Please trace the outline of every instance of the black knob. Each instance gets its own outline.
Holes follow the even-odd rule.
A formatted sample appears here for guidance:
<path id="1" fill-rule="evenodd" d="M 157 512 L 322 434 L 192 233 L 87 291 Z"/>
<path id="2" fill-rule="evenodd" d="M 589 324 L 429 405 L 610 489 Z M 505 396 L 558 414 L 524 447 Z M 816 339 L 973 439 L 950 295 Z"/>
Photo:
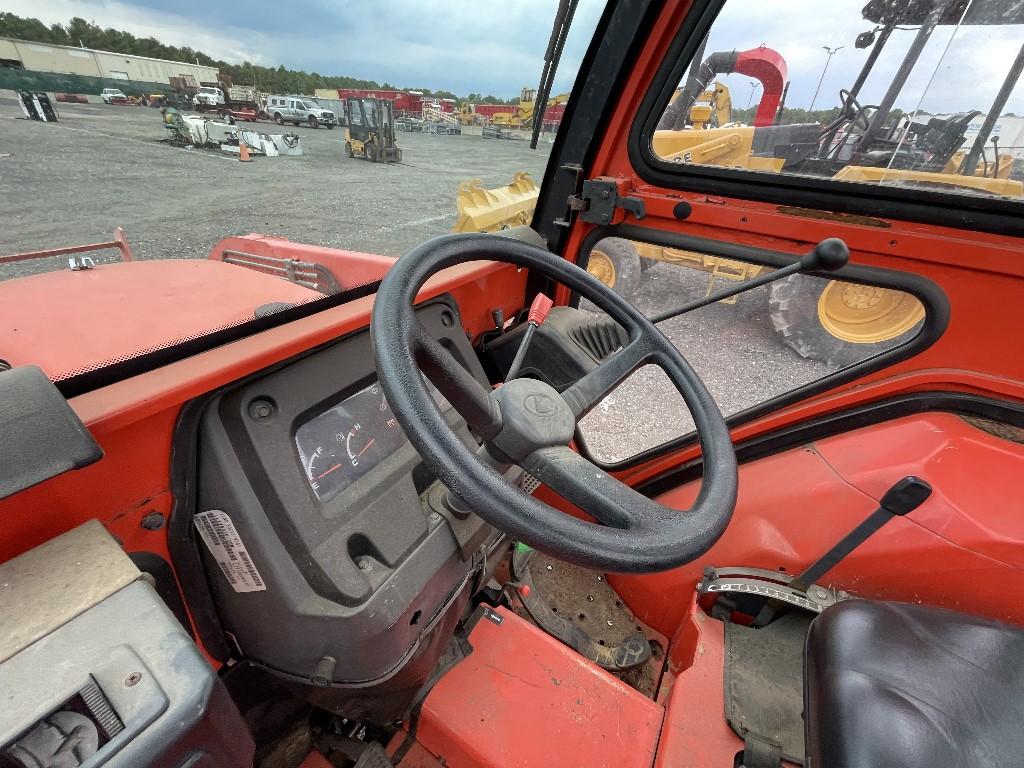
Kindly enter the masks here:
<path id="1" fill-rule="evenodd" d="M 919 506 L 929 497 L 932 491 L 930 484 L 926 481 L 915 476 L 906 476 L 893 485 L 884 495 L 879 505 L 894 515 L 905 515 Z"/>
<path id="2" fill-rule="evenodd" d="M 802 271 L 835 271 L 845 267 L 849 260 L 849 250 L 844 241 L 838 238 L 827 238 L 816 245 L 812 252 L 806 255 L 801 259 Z"/>

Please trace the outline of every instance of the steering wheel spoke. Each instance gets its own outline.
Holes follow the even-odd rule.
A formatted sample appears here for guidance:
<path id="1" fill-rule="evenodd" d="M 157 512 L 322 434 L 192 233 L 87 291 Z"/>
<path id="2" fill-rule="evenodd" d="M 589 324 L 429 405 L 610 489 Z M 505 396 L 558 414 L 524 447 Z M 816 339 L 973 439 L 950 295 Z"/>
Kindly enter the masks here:
<path id="1" fill-rule="evenodd" d="M 561 394 L 563 398 L 569 406 L 577 420 L 586 415 L 617 386 L 643 365 L 653 359 L 655 353 L 640 339 L 635 339 L 603 362 L 595 369 L 578 380 Z"/>
<path id="2" fill-rule="evenodd" d="M 554 446 L 540 449 L 531 454 L 521 466 L 534 477 L 589 514 L 606 526 L 623 529 L 637 528 L 653 505 L 650 500 L 619 481 L 567 446 Z"/>
<path id="3" fill-rule="evenodd" d="M 490 439 L 501 430 L 502 422 L 499 408 L 488 390 L 459 363 L 451 352 L 432 335 L 417 319 L 413 325 L 413 343 L 415 358 L 423 373 L 482 439 Z"/>

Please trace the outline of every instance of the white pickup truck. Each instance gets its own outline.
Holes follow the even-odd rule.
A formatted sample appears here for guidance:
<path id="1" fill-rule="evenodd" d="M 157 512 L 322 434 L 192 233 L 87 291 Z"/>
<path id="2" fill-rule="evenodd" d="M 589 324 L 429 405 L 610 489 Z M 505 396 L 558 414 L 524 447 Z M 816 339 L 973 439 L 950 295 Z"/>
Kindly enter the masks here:
<path id="1" fill-rule="evenodd" d="M 194 105 L 198 107 L 201 106 L 213 107 L 225 105 L 224 93 L 220 88 L 205 86 L 200 88 L 193 98 Z"/>
<path id="2" fill-rule="evenodd" d="M 114 88 L 104 88 L 101 93 L 101 98 L 103 102 L 107 104 L 118 103 L 123 103 L 128 101 L 127 97 L 120 89 Z"/>

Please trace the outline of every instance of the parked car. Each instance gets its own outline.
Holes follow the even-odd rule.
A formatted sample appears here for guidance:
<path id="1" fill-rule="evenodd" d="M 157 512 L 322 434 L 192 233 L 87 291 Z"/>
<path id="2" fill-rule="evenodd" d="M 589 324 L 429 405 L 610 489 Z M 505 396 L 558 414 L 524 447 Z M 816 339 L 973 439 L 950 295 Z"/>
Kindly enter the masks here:
<path id="1" fill-rule="evenodd" d="M 332 130 L 337 124 L 337 119 L 334 113 L 330 110 L 317 105 L 311 97 L 272 95 L 267 99 L 266 112 L 279 126 L 289 121 L 297 126 L 304 122 L 313 128 L 323 125 Z"/>
<path id="2" fill-rule="evenodd" d="M 119 89 L 115 88 L 104 88 L 101 93 L 101 97 L 104 103 L 108 104 L 128 102 L 127 96 Z"/>

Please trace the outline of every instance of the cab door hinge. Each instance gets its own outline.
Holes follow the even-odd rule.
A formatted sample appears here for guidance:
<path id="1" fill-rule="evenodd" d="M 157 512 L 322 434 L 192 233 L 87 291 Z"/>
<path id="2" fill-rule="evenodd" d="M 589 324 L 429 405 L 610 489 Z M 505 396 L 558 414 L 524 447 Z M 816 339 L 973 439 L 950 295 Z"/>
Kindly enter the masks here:
<path id="1" fill-rule="evenodd" d="M 570 198 L 568 202 L 570 209 L 578 212 L 580 219 L 584 222 L 601 225 L 609 225 L 622 223 L 627 213 L 642 221 L 646 215 L 645 204 L 641 198 L 628 195 L 628 181 L 604 177 L 584 181 L 581 194 Z"/>

